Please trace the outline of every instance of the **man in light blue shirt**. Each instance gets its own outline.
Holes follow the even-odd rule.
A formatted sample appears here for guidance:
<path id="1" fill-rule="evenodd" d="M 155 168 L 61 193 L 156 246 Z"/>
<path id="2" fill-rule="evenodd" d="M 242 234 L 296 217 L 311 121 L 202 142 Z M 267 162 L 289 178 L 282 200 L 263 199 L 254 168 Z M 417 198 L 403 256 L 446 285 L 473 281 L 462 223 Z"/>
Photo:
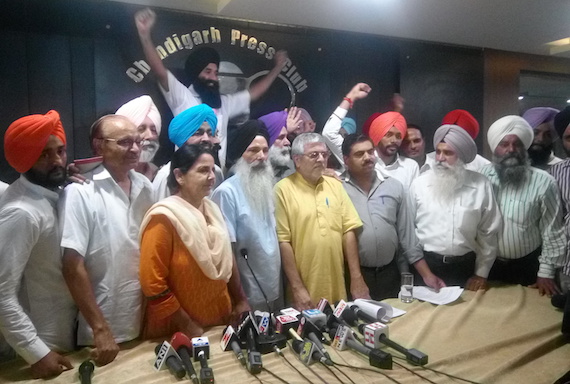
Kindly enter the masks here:
<path id="1" fill-rule="evenodd" d="M 212 194 L 212 198 L 220 207 L 225 219 L 240 273 L 242 285 L 252 309 L 274 312 L 283 306 L 281 290 L 281 261 L 276 231 L 273 200 L 273 170 L 268 160 L 269 136 L 263 123 L 255 121 L 243 125 L 240 129 L 240 135 L 229 145 L 228 162 L 232 156 L 239 157 L 233 168 L 234 175 L 222 183 Z"/>

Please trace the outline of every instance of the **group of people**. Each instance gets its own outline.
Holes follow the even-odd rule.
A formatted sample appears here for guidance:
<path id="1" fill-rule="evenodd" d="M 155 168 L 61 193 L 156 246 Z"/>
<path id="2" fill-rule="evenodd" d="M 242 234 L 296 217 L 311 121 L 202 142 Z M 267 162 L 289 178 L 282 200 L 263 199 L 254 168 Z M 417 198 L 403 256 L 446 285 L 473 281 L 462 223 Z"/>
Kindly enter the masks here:
<path id="1" fill-rule="evenodd" d="M 353 105 L 371 92 L 369 85 L 359 82 L 345 96 L 318 135 L 308 111 L 298 108 L 276 111 L 228 130 L 229 119 L 249 113 L 249 103 L 265 93 L 288 60 L 284 52 L 277 53 L 273 69 L 251 88 L 232 95 L 219 95 L 218 82 L 219 53 L 210 48 L 196 48 L 188 58 L 185 69 L 191 85 L 187 88 L 166 69 L 155 50 L 150 34 L 157 16 L 147 8 L 134 16 L 147 61 L 174 116 L 168 127 L 168 137 L 176 147 L 170 162 L 159 169 L 152 163 L 162 126 L 160 114 L 149 96 L 140 96 L 94 122 L 89 131 L 94 157 L 68 185 L 66 134 L 57 111 L 22 117 L 7 127 L 4 144 L 6 161 L 22 175 L 3 192 L 0 201 L 0 289 L 0 330 L 12 352 L 0 347 L 0 358 L 16 353 L 29 363 L 34 377 L 49 377 L 72 367 L 63 353 L 79 346 L 93 346 L 92 357 L 101 366 L 115 360 L 120 343 L 139 338 L 162 338 L 180 330 L 191 337 L 201 335 L 206 327 L 233 322 L 244 310 L 259 309 L 273 312 L 289 304 L 300 310 L 314 308 L 319 299 L 377 298 L 397 297 L 401 272 L 413 271 L 418 282 L 438 290 L 447 285 L 460 285 L 471 290 L 486 289 L 488 279 L 537 287 L 540 293 L 550 295 L 568 287 L 570 268 L 567 254 L 570 225 L 570 183 L 566 182 L 570 160 L 560 161 L 546 172 L 536 167 L 555 162 L 551 146 L 557 134 L 570 152 L 570 109 L 559 113 L 547 108 L 531 110 L 526 116 L 504 116 L 489 127 L 486 137 L 494 155 L 491 162 L 478 155 L 474 139 L 480 130 L 477 122 L 467 111 L 455 110 L 446 115 L 433 137 L 435 153 L 425 154 L 424 136 L 419 126 L 405 123 L 401 98 L 394 111 L 371 116 L 358 134 L 355 120 L 346 117 Z"/>

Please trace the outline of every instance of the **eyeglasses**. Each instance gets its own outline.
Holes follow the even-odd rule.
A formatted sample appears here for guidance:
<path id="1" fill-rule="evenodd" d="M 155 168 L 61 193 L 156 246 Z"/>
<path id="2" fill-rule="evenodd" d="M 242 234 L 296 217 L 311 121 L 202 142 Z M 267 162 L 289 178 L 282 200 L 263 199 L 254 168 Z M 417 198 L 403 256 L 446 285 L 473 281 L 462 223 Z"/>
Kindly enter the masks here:
<path id="1" fill-rule="evenodd" d="M 324 160 L 326 160 L 330 157 L 330 153 L 327 151 L 323 152 L 315 151 L 316 152 L 311 152 L 307 154 L 303 154 L 303 156 L 305 156 L 312 160 L 316 160 L 320 157 L 318 156 L 322 156 Z"/>
<path id="2" fill-rule="evenodd" d="M 112 142 L 116 142 L 117 145 L 124 148 L 130 149 L 135 144 L 140 147 L 142 143 L 145 140 L 141 139 L 137 139 L 135 140 L 131 138 L 120 139 L 104 138 L 98 138 L 96 139 Z"/>

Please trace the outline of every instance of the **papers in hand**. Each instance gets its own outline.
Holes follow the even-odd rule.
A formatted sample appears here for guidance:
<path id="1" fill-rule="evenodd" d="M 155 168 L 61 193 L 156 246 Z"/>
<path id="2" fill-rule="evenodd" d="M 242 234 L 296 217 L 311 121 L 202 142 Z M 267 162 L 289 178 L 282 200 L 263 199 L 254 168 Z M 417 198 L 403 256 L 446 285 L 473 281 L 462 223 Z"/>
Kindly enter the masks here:
<path id="1" fill-rule="evenodd" d="M 414 286 L 413 290 L 413 294 L 414 298 L 420 300 L 429 302 L 435 304 L 439 305 L 443 305 L 448 304 L 457 300 L 461 295 L 464 289 L 457 286 L 447 287 L 441 288 L 438 294 L 432 288 L 421 286 Z"/>

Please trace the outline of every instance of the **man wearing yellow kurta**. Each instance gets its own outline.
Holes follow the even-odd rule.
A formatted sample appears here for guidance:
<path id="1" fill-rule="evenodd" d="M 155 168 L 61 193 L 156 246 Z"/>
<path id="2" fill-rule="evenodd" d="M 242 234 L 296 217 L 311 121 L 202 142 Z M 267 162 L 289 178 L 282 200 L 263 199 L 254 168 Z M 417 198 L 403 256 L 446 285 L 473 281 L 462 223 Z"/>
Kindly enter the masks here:
<path id="1" fill-rule="evenodd" d="M 362 223 L 350 199 L 339 181 L 331 177 L 323 176 L 329 155 L 322 136 L 314 133 L 306 133 L 297 137 L 292 146 L 292 157 L 296 167 L 295 173 L 277 183 L 275 187 L 277 231 L 283 267 L 288 281 L 287 299 L 297 309 L 312 309 L 322 296 L 332 302 L 347 298 L 344 275 L 344 261 L 348 265 L 350 276 L 350 292 L 353 298 L 369 298 L 369 292 L 360 272 L 357 244 L 356 230 L 361 227 Z"/>

